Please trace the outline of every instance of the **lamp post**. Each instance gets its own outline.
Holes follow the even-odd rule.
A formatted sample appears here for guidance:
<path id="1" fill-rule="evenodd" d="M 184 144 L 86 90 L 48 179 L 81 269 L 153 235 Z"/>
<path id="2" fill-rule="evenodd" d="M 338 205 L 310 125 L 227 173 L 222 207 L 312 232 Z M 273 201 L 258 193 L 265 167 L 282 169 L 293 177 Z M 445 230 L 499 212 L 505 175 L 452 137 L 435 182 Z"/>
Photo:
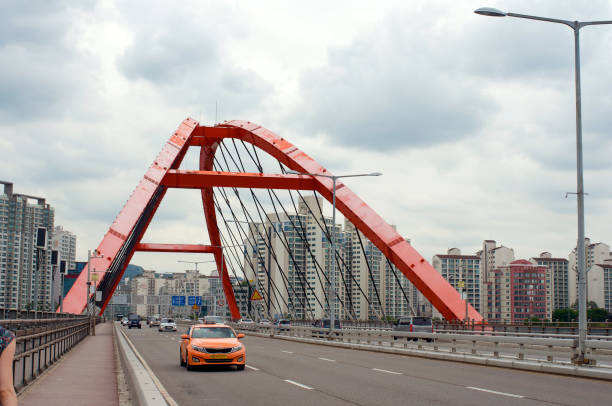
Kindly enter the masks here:
<path id="1" fill-rule="evenodd" d="M 93 321 L 92 306 L 90 300 L 92 282 L 91 281 L 91 259 L 105 258 L 104 256 L 99 254 L 98 250 L 94 250 L 94 256 L 91 255 L 91 250 L 88 250 L 87 275 L 87 283 L 86 306 L 86 310 L 88 315 L 90 319 L 90 328 L 91 334 L 95 336 L 95 322 Z M 94 291 L 94 296 L 95 294 L 95 289 Z M 94 299 L 95 301 L 95 295 Z"/>
<path id="2" fill-rule="evenodd" d="M 590 25 L 597 25 L 612 24 L 612 20 L 583 22 L 555 19 L 544 17 L 504 12 L 495 8 L 485 7 L 474 10 L 477 14 L 494 17 L 503 17 L 507 16 L 561 24 L 568 26 L 574 31 L 575 70 L 576 119 L 577 169 L 577 198 L 578 236 L 577 249 L 579 300 L 579 337 L 578 353 L 573 361 L 580 364 L 589 362 L 585 359 L 586 347 L 585 343 L 587 333 L 586 288 L 585 255 L 584 240 L 585 233 L 584 218 L 584 198 L 583 173 L 581 94 L 580 67 L 579 32 L 580 28 Z"/>
<path id="3" fill-rule="evenodd" d="M 381 176 L 383 173 L 376 172 L 365 174 L 354 174 L 334 176 L 335 175 L 320 174 L 301 172 L 291 170 L 286 173 L 292 174 L 305 175 L 328 178 L 332 180 L 333 189 L 332 190 L 332 204 L 333 208 L 332 223 L 333 228 L 330 236 L 333 256 L 331 260 L 331 266 L 329 280 L 329 301 L 330 329 L 330 333 L 334 330 L 335 317 L 335 265 L 336 255 L 335 236 L 334 238 L 336 223 L 336 188 L 337 180 L 341 178 L 373 176 Z"/>

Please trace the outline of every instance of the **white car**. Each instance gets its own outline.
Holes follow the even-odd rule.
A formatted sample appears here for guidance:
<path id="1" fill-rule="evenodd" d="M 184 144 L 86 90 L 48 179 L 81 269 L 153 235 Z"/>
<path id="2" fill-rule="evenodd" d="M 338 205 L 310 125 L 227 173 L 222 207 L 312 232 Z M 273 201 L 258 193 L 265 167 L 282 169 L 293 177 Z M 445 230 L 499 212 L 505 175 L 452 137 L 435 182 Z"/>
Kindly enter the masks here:
<path id="1" fill-rule="evenodd" d="M 121 321 L 121 325 L 123 326 L 128 325 L 129 321 L 130 320 L 126 317 L 123 317 Z"/>
<path id="2" fill-rule="evenodd" d="M 159 326 L 158 331 L 177 331 L 177 327 L 176 324 L 173 319 L 167 318 L 162 318 Z"/>
<path id="3" fill-rule="evenodd" d="M 241 318 L 238 322 L 238 324 L 247 324 L 251 325 L 255 323 L 254 322 L 252 319 L 248 318 Z"/>

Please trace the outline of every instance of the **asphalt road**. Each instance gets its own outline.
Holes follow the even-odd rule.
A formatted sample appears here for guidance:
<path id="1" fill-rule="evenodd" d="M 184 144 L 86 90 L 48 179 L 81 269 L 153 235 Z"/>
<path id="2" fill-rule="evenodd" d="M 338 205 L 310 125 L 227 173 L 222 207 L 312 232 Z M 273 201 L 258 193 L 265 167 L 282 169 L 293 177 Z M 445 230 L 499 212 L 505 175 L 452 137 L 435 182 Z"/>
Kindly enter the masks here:
<path id="1" fill-rule="evenodd" d="M 122 327 L 169 393 L 179 405 L 339 405 L 464 405 L 468 406 L 489 405 L 585 405 L 602 406 L 610 404 L 612 397 L 612 383 L 601 381 L 426 359 L 300 343 L 289 341 L 248 336 L 243 339 L 247 353 L 247 367 L 243 372 L 228 366 L 215 366 L 191 372 L 179 366 L 179 349 L 181 329 L 177 333 L 162 332 L 144 326 L 141 330 Z"/>

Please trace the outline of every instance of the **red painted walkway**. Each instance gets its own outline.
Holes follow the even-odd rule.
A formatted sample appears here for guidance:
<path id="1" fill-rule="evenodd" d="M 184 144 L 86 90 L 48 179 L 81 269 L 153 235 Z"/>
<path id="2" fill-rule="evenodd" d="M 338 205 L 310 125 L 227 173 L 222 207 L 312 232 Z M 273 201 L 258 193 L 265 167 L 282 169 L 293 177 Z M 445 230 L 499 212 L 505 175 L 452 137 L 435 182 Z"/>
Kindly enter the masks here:
<path id="1" fill-rule="evenodd" d="M 96 325 L 96 336 L 90 336 L 86 338 L 68 353 L 53 367 L 19 397 L 18 402 L 20 406 L 46 406 L 65 405 L 74 406 L 119 405 L 116 363 L 112 322 Z"/>

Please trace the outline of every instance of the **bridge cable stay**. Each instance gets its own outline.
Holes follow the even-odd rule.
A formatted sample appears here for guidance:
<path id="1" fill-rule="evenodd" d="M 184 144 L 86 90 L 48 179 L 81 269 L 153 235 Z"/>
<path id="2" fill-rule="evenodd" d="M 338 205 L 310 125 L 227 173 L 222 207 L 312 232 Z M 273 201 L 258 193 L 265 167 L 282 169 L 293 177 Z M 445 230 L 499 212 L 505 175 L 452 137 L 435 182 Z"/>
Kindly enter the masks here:
<path id="1" fill-rule="evenodd" d="M 259 252 L 258 255 L 258 263 L 262 264 L 267 277 L 270 278 L 272 287 L 279 293 L 273 296 L 276 300 L 277 304 L 277 308 L 281 308 L 279 301 L 279 297 L 284 300 L 280 290 L 274 281 L 270 276 L 270 271 L 263 260 L 260 263 Z M 240 191 L 236 188 L 231 188 L 236 196 L 239 202 L 244 214 L 249 222 L 255 224 L 256 222 L 247 210 L 240 196 Z M 219 193 L 223 198 L 229 209 L 232 215 L 234 221 L 239 221 L 239 218 L 235 214 L 231 206 L 230 200 L 224 188 L 219 188 Z M 224 158 L 223 149 L 222 146 L 219 150 L 221 151 L 226 164 L 224 168 L 220 163 L 218 169 L 225 171 L 229 171 L 229 166 L 225 157 Z M 222 214 L 222 217 L 226 226 L 226 231 L 231 233 L 231 230 L 227 221 Z M 272 294 L 269 292 L 264 288 L 261 293 L 265 297 Z M 216 204 L 219 210 L 221 206 L 219 202 L 217 197 L 215 196 Z M 239 244 L 238 239 L 235 239 L 236 244 Z M 262 241 L 267 241 L 265 237 Z M 251 193 L 255 192 L 251 189 Z M 259 234 L 259 228 L 257 228 L 258 232 Z M 271 249 L 268 246 L 267 249 Z M 275 261 L 276 259 L 275 255 L 274 257 Z M 222 213 L 221 209 L 219 212 Z"/>
<path id="2" fill-rule="evenodd" d="M 382 318 L 385 319 L 384 307 L 381 302 L 377 286 L 373 276 L 370 262 L 373 261 L 371 257 L 369 262 L 368 257 L 362 241 L 361 234 L 358 230 L 356 233 L 358 237 L 361 249 L 365 259 L 366 259 L 366 263 L 370 280 L 374 289 L 377 301 L 379 306 L 379 310 L 382 314 Z M 369 248 L 370 252 L 372 251 L 371 245 Z"/>
<path id="3" fill-rule="evenodd" d="M 416 316 L 417 314 L 415 311 L 413 305 L 412 307 L 412 302 L 408 297 L 400 280 L 395 269 L 395 267 L 387 257 L 386 260 L 388 268 L 392 271 L 397 284 L 398 285 L 407 304 L 411 312 L 411 315 Z"/>
<path id="4" fill-rule="evenodd" d="M 278 196 L 275 190 L 267 189 L 272 207 L 273 218 L 280 219 L 278 206 L 281 210 L 287 220 L 291 223 L 292 229 L 302 234 L 301 237 L 311 256 L 317 264 L 317 269 L 322 271 L 322 268 L 311 251 L 305 235 L 303 224 L 295 225 L 294 217 L 301 223 L 301 215 L 290 215 Z M 308 289 L 312 293 L 313 289 L 305 278 L 305 273 L 304 265 L 300 266 L 294 256 L 292 251 L 288 245 L 289 239 L 285 232 L 285 227 L 280 228 L 283 235 L 278 234 L 278 228 L 273 228 L 283 245 L 283 250 L 287 252 L 294 267 L 298 270 L 299 284 L 302 288 L 302 293 L 304 293 L 307 289 L 304 285 L 308 285 Z M 228 155 L 238 170 L 246 171 L 245 164 L 241 157 L 235 142 L 232 138 L 232 145 L 236 154 L 236 159 L 231 154 L 228 147 L 223 143 L 219 145 L 219 150 L 225 162 L 224 166 L 219 165 L 218 169 L 229 170 Z M 380 300 L 380 296 L 371 270 L 370 261 L 362 243 L 361 246 L 364 257 L 368 263 L 368 270 L 378 304 L 379 316 L 382 311 L 382 318 L 386 317 Z M 244 147 L 259 173 L 264 173 L 263 168 L 256 150 L 252 154 Z M 350 276 L 354 279 L 354 275 L 350 271 L 338 249 L 336 252 L 336 261 L 339 263 L 337 269 L 342 270 L 343 266 L 348 272 Z M 264 211 L 262 202 L 252 190 L 250 190 L 258 207 L 262 209 L 258 212 L 262 221 L 261 214 L 263 210 L 267 223 L 272 221 L 269 214 Z M 350 306 L 348 314 L 354 318 L 355 313 L 352 301 L 352 294 L 347 294 L 350 302 Z M 288 191 L 295 214 L 298 212 L 295 206 L 295 199 L 293 198 L 292 191 Z M 330 231 L 326 222 L 323 222 L 325 229 L 323 230 L 328 240 L 330 239 Z M 346 280 L 344 273 L 339 272 L 345 285 L 346 292 L 351 292 Z M 358 283 L 354 280 L 367 302 L 371 305 L 370 300 Z M 336 241 L 341 241 L 338 230 L 338 225 L 335 226 L 334 231 Z M 286 174 L 286 170 L 282 163 L 278 162 L 281 172 Z M 344 307 L 343 299 L 338 296 L 341 306 Z M 315 215 L 307 204 L 307 206 L 311 215 Z M 316 220 L 319 227 L 321 226 L 316 216 L 313 216 Z M 273 249 L 273 248 L 266 243 L 266 249 Z M 303 294 L 297 298 L 301 299 L 306 296 Z M 321 283 L 319 271 L 317 274 L 319 281 Z M 292 306 L 288 306 L 289 312 L 291 313 Z M 293 292 L 295 293 L 295 288 L 291 284 Z M 319 206 L 319 212 L 322 212 L 322 208 Z M 322 292 L 327 297 L 325 294 L 326 288 Z M 317 198 L 317 205 L 320 205 Z M 309 312 L 312 313 L 309 305 Z M 236 189 L 235 193 L 240 193 Z M 288 286 L 285 282 L 285 288 Z M 251 215 L 246 217 L 252 218 Z M 269 278 L 269 270 L 267 275 Z M 324 277 L 328 278 L 324 273 Z M 271 292 L 265 293 L 272 294 Z M 244 141 L 241 141 L 244 145 Z"/>
<path id="5" fill-rule="evenodd" d="M 280 263 L 278 262 L 277 255 L 275 251 L 268 240 L 262 236 L 258 228 L 259 237 L 263 240 L 267 250 L 270 252 L 279 270 L 281 267 Z M 257 209 L 257 213 L 261 224 L 265 224 L 262 215 L 263 206 L 261 204 L 255 192 L 251 188 L 250 192 L 254 199 L 255 204 Z M 285 288 L 288 292 L 290 286 L 288 282 L 287 277 L 284 273 L 281 272 L 281 279 Z M 274 284 L 274 280 L 271 277 L 271 269 L 269 269 L 270 263 L 267 267 L 263 261 L 263 266 L 270 281 Z M 249 219 L 249 221 L 253 221 L 253 217 L 250 213 L 244 212 Z M 241 202 L 241 206 L 246 209 L 242 203 L 244 199 L 239 198 Z M 237 197 L 239 197 L 239 191 L 235 190 Z M 281 299 L 287 304 L 282 295 L 280 295 Z M 267 217 L 268 223 L 271 224 L 271 220 Z M 271 294 L 273 293 L 266 290 L 267 294 Z M 276 296 L 277 305 L 278 303 L 278 296 Z M 279 305 L 276 309 L 282 309 Z M 244 170 L 244 167 L 238 169 Z M 280 293 L 277 287 L 277 293 Z M 268 234 L 266 231 L 266 236 Z M 223 150 L 221 147 L 221 151 Z"/>
<path id="6" fill-rule="evenodd" d="M 253 189 L 248 189 L 253 199 L 259 219 L 259 221 L 253 219 L 253 215 L 248 212 L 244 204 L 244 198 L 241 198 L 238 190 L 234 187 L 234 192 L 239 199 L 245 215 L 250 223 L 254 222 L 258 222 L 259 224 L 272 223 L 272 220 L 266 212 L 262 203 Z M 258 235 L 264 242 L 266 249 L 270 251 L 278 269 L 282 269 L 281 265 L 278 261 L 278 256 L 273 248 L 257 228 Z M 280 272 L 285 289 L 289 290 L 291 289 L 295 295 L 295 290 L 292 285 L 288 283 L 287 276 L 282 272 Z M 270 271 L 263 261 L 263 263 L 267 276 L 274 285 L 274 279 L 271 279 L 270 275 Z M 284 302 L 283 294 L 282 296 L 276 287 L 277 292 L 276 299 L 278 304 L 278 299 L 279 295 Z M 226 166 L 221 168 L 229 171 L 229 166 L 226 158 L 224 158 Z M 225 155 L 224 146 L 221 144 L 219 149 L 223 156 Z M 285 245 L 286 252 L 287 251 L 291 257 L 293 252 Z M 237 169 L 244 171 L 247 169 L 241 164 Z M 279 233 L 275 227 L 268 227 L 277 234 Z M 263 173 L 262 171 L 261 164 L 258 164 L 259 173 Z M 237 165 L 236 160 L 230 156 L 231 160 Z M 272 294 L 273 293 L 264 291 L 267 295 Z M 280 218 L 277 212 L 276 214 L 277 218 Z M 282 242 L 282 237 L 278 239 Z M 267 219 L 264 221 L 264 215 Z M 280 305 L 277 309 L 281 309 Z"/>
<path id="7" fill-rule="evenodd" d="M 316 273 L 317 278 L 322 287 L 323 283 L 321 279 L 321 274 L 325 275 L 323 269 L 321 265 L 314 254 L 309 244 L 307 243 L 308 239 L 307 235 L 306 228 L 302 221 L 302 216 L 296 216 L 300 226 L 296 228 L 295 225 L 293 227 L 297 229 L 301 234 L 302 240 L 306 242 L 304 246 L 308 252 L 310 258 L 315 265 Z M 349 307 L 351 318 L 355 319 L 354 314 L 354 307 L 352 299 L 352 295 L 349 294 L 347 298 L 349 303 Z M 289 197 L 291 201 L 293 210 L 297 213 L 298 211 L 293 194 L 289 190 Z M 285 169 L 281 166 L 281 171 L 285 174 Z M 318 198 L 316 191 L 315 192 L 315 198 Z M 311 210 L 310 212 L 314 219 L 314 216 Z M 311 209 L 307 206 L 309 210 Z M 299 196 L 299 190 L 298 193 Z"/>

